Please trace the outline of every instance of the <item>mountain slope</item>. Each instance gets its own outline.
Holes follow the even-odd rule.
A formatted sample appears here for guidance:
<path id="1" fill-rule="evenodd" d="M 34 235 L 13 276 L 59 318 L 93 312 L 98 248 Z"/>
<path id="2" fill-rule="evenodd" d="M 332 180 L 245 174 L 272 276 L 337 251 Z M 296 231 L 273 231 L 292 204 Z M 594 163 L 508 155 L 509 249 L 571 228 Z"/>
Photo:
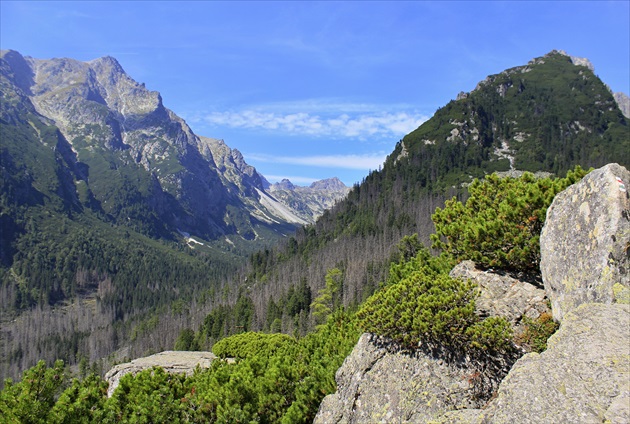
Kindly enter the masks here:
<path id="1" fill-rule="evenodd" d="M 215 239 L 224 234 L 252 234 L 260 222 L 252 222 L 231 208 L 248 209 L 257 199 L 256 188 L 262 189 L 261 181 L 253 168 L 247 166 L 238 152 L 196 136 L 182 119 L 164 107 L 159 93 L 147 89 L 127 76 L 116 60 L 108 56 L 86 63 L 68 59 L 41 60 L 21 57 L 18 53 L 9 51 L 2 57 L 19 77 L 22 87 L 38 113 L 55 124 L 89 174 L 86 180 L 100 209 L 115 222 L 127 224 L 134 221 L 146 235 L 167 237 L 178 229 L 206 239 Z M 153 214 L 158 222 L 152 225 L 144 221 Z M 290 227 L 276 230 L 290 231 Z"/>
<path id="2" fill-rule="evenodd" d="M 463 195 L 462 187 L 473 179 L 495 171 L 544 171 L 562 175 L 575 166 L 598 167 L 611 161 L 630 166 L 630 122 L 623 114 L 609 90 L 585 63 L 560 52 L 554 51 L 523 66 L 490 76 L 470 93 L 464 93 L 437 111 L 433 117 L 401 140 L 387 159 L 382 170 L 373 172 L 351 190 L 347 197 L 320 218 L 316 224 L 301 231 L 284 246 L 254 257 L 248 271 L 251 296 L 256 305 L 257 322 L 268 324 L 270 298 L 276 302 L 298 287 L 295 282 L 303 278 L 314 295 L 324 287 L 324 277 L 329 269 L 339 268 L 343 276 L 342 294 L 343 304 L 350 305 L 365 299 L 384 277 L 390 258 L 398 254 L 396 246 L 403 236 L 418 233 L 420 241 L 429 246 L 429 235 L 435 231 L 430 214 L 448 198 Z M 292 331 L 297 322 L 286 318 L 292 314 L 283 311 L 283 331 Z"/>
<path id="3" fill-rule="evenodd" d="M 114 58 L 107 57 L 85 62 L 68 59 L 35 60 L 8 49 L 0 54 L 0 129 L 1 133 L 0 190 L 0 338 L 8 343 L 1 343 L 0 378 L 32 365 L 37 358 L 76 358 L 79 354 L 95 360 L 128 343 L 135 333 L 135 350 L 157 349 L 163 342 L 144 345 L 139 341 L 143 332 L 134 330 L 134 325 L 175 301 L 188 301 L 197 294 L 210 292 L 251 253 L 293 233 L 298 226 L 308 223 L 265 191 L 267 183 L 237 150 L 229 148 L 223 141 L 196 136 L 183 120 L 163 105 L 160 94 L 131 79 Z M 95 317 L 79 324 L 59 310 L 78 300 L 87 302 L 76 307 L 82 312 Z M 43 331 L 34 331 L 32 317 L 46 317 Z M 53 342 L 68 336 L 72 342 Z M 53 329 L 56 319 L 66 323 Z M 98 335 L 97 327 L 105 330 L 106 335 Z"/>

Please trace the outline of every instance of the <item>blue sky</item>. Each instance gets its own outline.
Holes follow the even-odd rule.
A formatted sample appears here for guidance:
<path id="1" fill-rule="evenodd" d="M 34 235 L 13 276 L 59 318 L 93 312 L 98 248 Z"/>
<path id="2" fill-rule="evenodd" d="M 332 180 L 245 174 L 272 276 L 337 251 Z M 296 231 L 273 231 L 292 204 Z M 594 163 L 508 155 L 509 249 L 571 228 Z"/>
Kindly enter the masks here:
<path id="1" fill-rule="evenodd" d="M 348 185 L 358 182 L 372 169 L 377 169 L 396 142 L 462 91 L 469 91 L 488 75 L 523 64 L 556 48 L 591 60 L 598 75 L 615 91 L 630 92 L 630 1 L 395 2 L 305 2 L 301 1 L 263 2 L 187 2 L 151 1 L 19 2 L 0 1 L 0 47 L 38 58 L 69 57 L 86 61 L 106 55 L 115 56 L 129 75 L 152 90 L 161 92 L 165 106 L 184 118 L 198 135 L 224 139 L 230 147 L 239 149 L 251 165 L 273 182 L 285 177 L 302 186 L 318 179 L 338 176 Z"/>

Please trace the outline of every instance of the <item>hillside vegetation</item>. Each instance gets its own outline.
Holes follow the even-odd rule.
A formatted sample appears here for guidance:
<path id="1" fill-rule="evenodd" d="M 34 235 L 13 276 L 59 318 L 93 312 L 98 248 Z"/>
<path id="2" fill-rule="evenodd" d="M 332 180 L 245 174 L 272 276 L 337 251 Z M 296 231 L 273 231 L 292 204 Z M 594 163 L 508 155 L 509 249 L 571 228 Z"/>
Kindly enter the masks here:
<path id="1" fill-rule="evenodd" d="M 191 422 L 311 422 L 322 398 L 335 391 L 334 374 L 358 339 L 361 330 L 384 336 L 410 351 L 426 345 L 448 360 L 462 352 L 475 360 L 479 367 L 481 377 L 478 384 L 482 386 L 488 374 L 502 372 L 500 358 L 509 357 L 513 363 L 518 349 L 514 343 L 510 323 L 501 317 L 480 318 L 475 313 L 476 290 L 471 283 L 451 278 L 448 273 L 456 261 L 446 249 L 440 256 L 433 256 L 418 243 L 416 235 L 404 239 L 399 245 L 400 259 L 390 265 L 390 277 L 378 291 L 364 302 L 357 313 L 347 312 L 335 299 L 340 282 L 340 270 L 331 270 L 327 275 L 326 286 L 309 306 L 324 316 L 325 322 L 316 331 L 297 339 L 287 335 L 246 332 L 222 339 L 214 345 L 213 352 L 221 358 L 237 358 L 234 364 L 218 361 L 208 370 L 198 371 L 190 377 L 167 374 L 159 368 L 125 376 L 111 398 L 106 398 L 106 385 L 95 375 L 71 380 L 61 361 L 48 370 L 43 362 L 25 373 L 21 383 L 9 382 L 0 394 L 0 412 L 11 420 L 35 422 L 65 422 L 83 417 L 102 422 L 123 422 L 141 417 L 158 422 L 174 421 Z M 497 177 L 480 184 L 497 187 L 495 191 L 487 190 L 462 207 L 465 213 L 473 202 L 485 205 L 477 208 L 483 214 L 494 207 L 492 201 L 507 196 L 514 185 L 533 188 L 541 186 L 530 173 L 517 180 L 509 179 L 504 185 Z M 565 186 L 585 175 L 578 169 L 566 179 L 549 180 L 548 187 Z M 529 199 L 540 203 L 543 213 L 554 196 L 539 191 Z M 506 230 L 500 238 L 499 250 L 514 244 L 517 238 Z M 507 218 L 506 227 L 519 227 L 521 222 L 518 217 Z M 486 399 L 493 395 L 480 386 L 478 395 Z M 461 206 L 451 202 L 443 211 L 448 213 Z M 476 225 L 473 219 L 462 218 L 462 225 Z"/>
<path id="2" fill-rule="evenodd" d="M 395 246 L 406 236 L 416 233 L 421 244 L 432 247 L 430 236 L 438 225 L 437 236 L 449 236 L 448 232 L 457 232 L 457 222 L 449 222 L 445 215 L 434 224 L 430 216 L 449 199 L 456 198 L 455 202 L 464 202 L 468 196 L 466 188 L 476 178 L 481 178 L 496 171 L 503 175 L 514 175 L 527 171 L 564 175 L 579 165 L 586 169 L 614 162 L 630 167 L 630 122 L 622 113 L 609 90 L 588 67 L 574 64 L 569 56 L 554 51 L 525 65 L 490 76 L 469 93 L 464 93 L 435 112 L 434 116 L 398 143 L 381 170 L 371 172 L 361 183 L 354 186 L 347 198 L 328 211 L 313 225 L 304 227 L 282 245 L 251 255 L 247 270 L 231 280 L 235 282 L 247 280 L 248 294 L 254 305 L 253 329 L 267 329 L 272 320 L 267 319 L 270 302 L 277 303 L 305 280 L 312 296 L 325 287 L 325 274 L 335 267 L 344 275 L 339 297 L 345 306 L 356 305 L 365 300 L 387 277 L 389 262 L 399 256 Z M 489 268 L 497 261 L 505 263 L 527 251 L 536 256 L 535 238 L 529 247 L 522 244 L 523 240 L 541 229 L 541 216 L 531 215 L 525 191 L 508 194 L 520 199 L 513 211 L 496 210 L 496 216 L 483 216 L 469 231 L 486 231 L 479 245 L 465 247 L 486 258 L 481 264 Z M 518 250 L 500 252 L 488 245 L 501 225 L 502 214 L 521 214 L 522 225 Z M 305 316 L 285 311 L 280 319 L 282 332 L 304 332 Z M 533 265 L 535 258 L 531 256 L 519 265 L 513 264 L 513 271 L 525 270 L 537 272 Z M 548 192 L 548 180 L 540 180 L 540 186 L 531 190 Z M 450 242 L 445 237 L 433 247 Z M 530 205 L 540 214 L 541 205 Z M 558 191 L 557 187 L 549 191 L 548 197 Z M 451 244 L 453 250 L 464 247 Z"/>

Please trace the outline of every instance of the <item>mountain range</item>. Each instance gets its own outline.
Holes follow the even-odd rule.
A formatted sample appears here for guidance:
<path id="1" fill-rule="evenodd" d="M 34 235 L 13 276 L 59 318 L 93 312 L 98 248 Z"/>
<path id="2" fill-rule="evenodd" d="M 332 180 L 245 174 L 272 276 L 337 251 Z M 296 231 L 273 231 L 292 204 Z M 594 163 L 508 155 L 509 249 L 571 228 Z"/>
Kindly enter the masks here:
<path id="1" fill-rule="evenodd" d="M 252 167 L 247 164 L 239 151 L 228 147 L 223 141 L 195 135 L 187 124 L 172 111 L 164 107 L 160 93 L 149 90 L 129 77 L 113 57 L 104 57 L 86 63 L 70 59 L 55 59 L 45 60 L 25 58 L 15 51 L 4 51 L 2 55 L 2 66 L 8 100 L 5 114 L 12 114 L 10 105 L 18 102 L 30 118 L 58 128 L 60 135 L 60 156 L 74 180 L 85 184 L 91 207 L 101 211 L 116 222 L 136 222 L 150 236 L 166 236 L 180 230 L 207 239 L 236 234 L 249 240 L 258 236 L 265 238 L 265 229 L 286 234 L 294 228 L 290 224 L 305 224 L 314 220 L 310 214 L 301 219 L 284 210 L 278 215 L 277 201 L 266 190 L 264 178 Z M 147 226 L 147 216 L 153 216 L 156 220 Z M 64 188 L 69 193 L 76 190 L 69 186 Z M 117 199 L 120 190 L 127 193 Z M 266 238 L 274 239 L 267 231 Z"/>
<path id="2" fill-rule="evenodd" d="M 244 160 L 243 155 L 221 140 L 196 135 L 183 119 L 165 107 L 160 94 L 133 80 L 112 56 L 85 62 L 69 59 L 35 59 L 7 49 L 0 54 L 0 119 L 2 135 L 1 156 L 0 249 L 2 292 L 0 299 L 4 321 L 33 307 L 54 306 L 81 296 L 93 297 L 104 280 L 113 279 L 113 285 L 122 291 L 101 289 L 97 299 L 119 310 L 118 314 L 133 314 L 187 293 L 186 287 L 209 286 L 236 268 L 251 252 L 276 243 L 314 220 L 350 190 L 337 179 L 324 180 L 305 188 L 286 184 L 272 185 Z M 166 295 L 156 288 L 165 277 L 171 289 Z M 140 259 L 144 264 L 143 278 L 133 275 Z M 187 268 L 179 277 L 166 277 L 173 269 Z M 192 260 L 200 269 L 190 274 Z M 146 294 L 131 295 L 131 288 Z M 130 271 L 124 278 L 119 269 Z"/>
<path id="3" fill-rule="evenodd" d="M 419 242 L 428 245 L 433 228 L 431 214 L 453 196 L 463 199 L 469 182 L 493 172 L 546 172 L 561 175 L 575 166 L 598 167 L 610 162 L 630 166 L 630 122 L 618 105 L 624 96 L 615 96 L 593 72 L 590 63 L 556 51 L 484 79 L 472 92 L 460 94 L 398 143 L 381 170 L 372 172 L 350 191 L 335 179 L 315 183 L 309 188 L 296 187 L 287 180 L 271 185 L 223 141 L 195 135 L 183 120 L 163 106 L 160 94 L 132 80 L 112 57 L 85 62 L 68 59 L 35 60 L 13 51 L 3 51 L 0 61 L 1 124 L 2 134 L 0 218 L 0 303 L 2 330 L 2 375 L 15 375 L 41 358 L 63 357 L 74 363 L 85 357 L 92 362 L 125 348 L 127 357 L 171 347 L 180 330 L 216 322 L 217 336 L 245 330 L 277 330 L 305 335 L 313 326 L 310 301 L 325 288 L 327 276 L 340 276 L 339 306 L 360 305 L 384 280 L 390 263 L 398 257 L 397 244 L 406 236 L 417 233 Z"/>

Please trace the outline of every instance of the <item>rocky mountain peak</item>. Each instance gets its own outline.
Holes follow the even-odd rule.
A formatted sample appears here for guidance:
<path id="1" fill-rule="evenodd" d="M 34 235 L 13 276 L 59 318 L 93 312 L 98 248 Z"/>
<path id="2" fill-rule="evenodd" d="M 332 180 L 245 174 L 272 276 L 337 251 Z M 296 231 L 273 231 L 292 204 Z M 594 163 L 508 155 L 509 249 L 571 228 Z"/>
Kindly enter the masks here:
<path id="1" fill-rule="evenodd" d="M 314 182 L 310 186 L 311 189 L 319 190 L 336 191 L 343 191 L 347 189 L 347 186 L 340 180 L 336 177 L 332 177 L 334 178 L 325 179 Z"/>
<path id="2" fill-rule="evenodd" d="M 286 179 L 283 179 L 279 182 L 275 184 L 275 185 L 277 189 L 288 190 L 293 190 L 296 188 L 295 187 L 291 182 L 291 181 L 285 178 Z"/>
<path id="3" fill-rule="evenodd" d="M 588 68 L 589 70 L 594 71 L 594 67 L 590 60 L 586 58 L 582 58 L 575 56 L 570 55 L 566 52 L 563 50 L 553 50 L 553 51 L 544 56 L 548 56 L 554 54 L 560 54 L 566 56 L 570 58 L 572 63 L 577 66 L 584 66 Z"/>
<path id="4" fill-rule="evenodd" d="M 90 66 L 102 73 L 108 73 L 108 74 L 121 76 L 126 74 L 124 70 L 118 61 L 114 58 L 110 56 L 103 56 L 105 57 L 98 58 L 91 61 L 87 62 Z"/>
<path id="5" fill-rule="evenodd" d="M 0 58 L 6 62 L 11 71 L 13 83 L 26 94 L 31 94 L 30 88 L 33 84 L 34 73 L 33 72 L 25 58 L 18 52 L 13 50 L 2 50 L 0 53 Z"/>
<path id="6" fill-rule="evenodd" d="M 290 208 L 297 216 L 306 221 L 312 223 L 328 209 L 347 195 L 350 189 L 343 184 L 337 177 L 313 182 L 309 187 L 301 186 L 296 186 L 287 179 L 281 181 L 270 186 L 269 190 L 278 201 Z"/>

